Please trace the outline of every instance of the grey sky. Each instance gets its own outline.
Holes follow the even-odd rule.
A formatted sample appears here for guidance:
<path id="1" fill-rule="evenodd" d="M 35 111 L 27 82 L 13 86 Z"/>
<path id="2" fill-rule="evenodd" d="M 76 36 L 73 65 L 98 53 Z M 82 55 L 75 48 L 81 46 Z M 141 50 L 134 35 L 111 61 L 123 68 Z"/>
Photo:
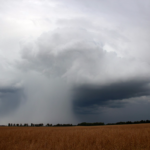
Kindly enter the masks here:
<path id="1" fill-rule="evenodd" d="M 132 120 L 149 119 L 149 113 L 148 109 L 150 105 L 149 93 L 150 87 L 150 58 L 149 44 L 150 38 L 150 12 L 149 8 L 150 4 L 149 0 L 144 1 L 140 0 L 125 1 L 121 0 L 92 0 L 79 0 L 46 0 L 42 1 L 38 0 L 0 0 L 0 95 L 0 115 L 1 117 L 0 124 L 6 124 L 9 122 L 20 122 L 67 123 L 77 123 L 83 121 L 102 121 L 109 122 L 122 121 L 119 119 L 128 120 Z M 139 109 L 141 110 L 139 115 Z"/>

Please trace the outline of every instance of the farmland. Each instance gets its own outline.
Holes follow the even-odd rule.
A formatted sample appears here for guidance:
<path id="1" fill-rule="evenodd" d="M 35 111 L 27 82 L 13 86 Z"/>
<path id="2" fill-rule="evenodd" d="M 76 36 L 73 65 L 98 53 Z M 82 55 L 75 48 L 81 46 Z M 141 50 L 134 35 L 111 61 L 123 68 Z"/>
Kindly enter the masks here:
<path id="1" fill-rule="evenodd" d="M 150 150 L 150 124 L 139 124 L 137 125 L 117 125 L 86 127 L 82 126 L 82 127 L 78 126 L 70 127 L 0 127 L 0 150 L 56 150 Z"/>

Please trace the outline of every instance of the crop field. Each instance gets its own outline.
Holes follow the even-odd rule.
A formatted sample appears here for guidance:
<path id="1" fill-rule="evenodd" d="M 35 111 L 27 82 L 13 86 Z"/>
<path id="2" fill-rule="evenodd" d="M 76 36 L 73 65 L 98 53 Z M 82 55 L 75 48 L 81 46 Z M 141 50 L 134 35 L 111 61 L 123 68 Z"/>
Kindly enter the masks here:
<path id="1" fill-rule="evenodd" d="M 115 125 L 109 126 L 81 127 L 77 126 L 73 127 L 0 127 L 0 150 L 150 150 L 150 124 L 140 124 L 136 125 Z"/>

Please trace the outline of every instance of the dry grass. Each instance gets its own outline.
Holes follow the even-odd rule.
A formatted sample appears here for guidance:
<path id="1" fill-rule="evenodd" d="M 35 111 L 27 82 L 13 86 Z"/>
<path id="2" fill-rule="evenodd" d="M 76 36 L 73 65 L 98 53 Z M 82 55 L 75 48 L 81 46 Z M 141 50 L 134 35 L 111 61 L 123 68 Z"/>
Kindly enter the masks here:
<path id="1" fill-rule="evenodd" d="M 86 127 L 0 127 L 0 150 L 150 150 L 150 124 L 142 124 L 138 125 L 120 125 L 108 126 Z"/>

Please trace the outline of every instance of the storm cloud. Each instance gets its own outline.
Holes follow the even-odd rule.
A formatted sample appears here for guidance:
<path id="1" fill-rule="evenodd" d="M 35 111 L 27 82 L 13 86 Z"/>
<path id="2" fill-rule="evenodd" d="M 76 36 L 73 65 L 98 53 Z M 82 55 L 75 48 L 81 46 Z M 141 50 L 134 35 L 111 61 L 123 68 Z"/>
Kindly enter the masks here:
<path id="1" fill-rule="evenodd" d="M 5 88 L 0 88 L 0 114 L 1 116 L 14 112 L 12 111 L 16 111 L 19 106 L 22 100 L 23 102 L 25 98 L 24 96 L 23 89 L 19 88 L 9 87 Z"/>
<path id="2" fill-rule="evenodd" d="M 74 0 L 68 1 L 53 0 L 43 1 L 36 0 L 32 1 L 17 0 L 13 1 L 1 1 L 0 10 L 0 29 L 1 33 L 0 40 L 0 116 L 2 117 L 0 123 L 7 124 L 8 122 L 49 123 L 77 123 L 80 121 L 121 121 L 120 119 L 128 120 L 147 119 L 149 113 L 148 108 L 150 105 L 149 96 L 150 98 L 150 81 L 149 77 L 150 71 L 150 54 L 149 50 L 150 46 L 149 42 L 150 40 L 150 20 L 149 1 L 121 1 L 117 0 L 113 1 L 108 0 L 104 1 L 95 0 L 91 1 Z"/>
<path id="3" fill-rule="evenodd" d="M 133 97 L 149 96 L 150 94 L 150 81 L 147 81 L 133 80 L 131 81 L 127 81 L 125 82 L 115 83 L 108 85 L 103 86 L 85 85 L 78 87 L 76 87 L 73 91 L 73 107 L 75 112 L 78 113 L 78 111 L 84 113 L 84 108 L 92 108 L 93 106 L 93 110 L 91 110 L 87 113 L 91 113 L 95 111 L 96 111 L 96 106 L 98 110 L 99 107 L 108 107 L 117 108 L 124 107 L 124 105 L 127 104 L 121 101 L 125 99 L 135 98 Z M 119 103 L 118 101 L 119 99 Z"/>

